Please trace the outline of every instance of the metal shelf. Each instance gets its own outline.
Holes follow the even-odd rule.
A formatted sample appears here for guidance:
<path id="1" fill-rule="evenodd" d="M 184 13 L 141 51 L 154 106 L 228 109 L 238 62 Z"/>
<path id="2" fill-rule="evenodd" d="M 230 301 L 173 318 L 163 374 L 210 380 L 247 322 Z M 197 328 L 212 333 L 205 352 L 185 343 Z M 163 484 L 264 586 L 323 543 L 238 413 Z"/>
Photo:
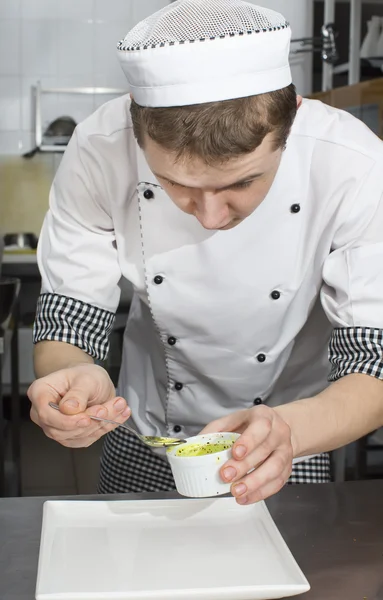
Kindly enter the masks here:
<path id="1" fill-rule="evenodd" d="M 357 84 L 360 80 L 360 57 L 361 35 L 361 21 L 362 3 L 368 0 L 349 0 L 351 13 L 350 16 L 349 42 L 349 62 L 335 67 L 328 63 L 324 63 L 323 67 L 322 82 L 322 91 L 327 91 L 333 88 L 333 75 L 339 73 L 348 72 L 348 85 Z M 336 0 L 324 0 L 324 22 L 329 22 L 333 23 L 335 20 L 335 10 Z"/>
<path id="2" fill-rule="evenodd" d="M 34 87 L 35 95 L 35 144 L 41 152 L 48 152 L 63 153 L 66 149 L 66 145 L 53 145 L 43 144 L 42 113 L 42 96 L 45 94 L 57 94 L 94 95 L 122 95 L 127 93 L 127 89 L 100 87 L 81 87 L 63 88 L 59 87 L 55 88 L 43 88 L 39 80 Z"/>

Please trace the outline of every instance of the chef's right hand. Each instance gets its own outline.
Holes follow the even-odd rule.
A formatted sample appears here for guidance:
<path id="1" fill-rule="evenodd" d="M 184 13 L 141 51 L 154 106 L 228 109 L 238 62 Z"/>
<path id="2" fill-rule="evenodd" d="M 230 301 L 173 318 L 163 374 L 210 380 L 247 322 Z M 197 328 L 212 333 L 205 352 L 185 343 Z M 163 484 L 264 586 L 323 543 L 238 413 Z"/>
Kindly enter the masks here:
<path id="1" fill-rule="evenodd" d="M 125 400 L 116 396 L 114 386 L 106 370 L 99 366 L 86 363 L 58 371 L 37 380 L 31 385 L 28 391 L 28 396 L 32 405 L 30 414 L 32 421 L 41 427 L 46 435 L 64 446 L 73 448 L 88 447 L 109 431 L 113 430 L 117 426 L 91 420 L 90 415 L 114 420 L 120 423 L 124 423 L 130 415 L 130 411 Z M 49 401 L 59 405 L 60 411 L 55 410 L 49 406 Z"/>

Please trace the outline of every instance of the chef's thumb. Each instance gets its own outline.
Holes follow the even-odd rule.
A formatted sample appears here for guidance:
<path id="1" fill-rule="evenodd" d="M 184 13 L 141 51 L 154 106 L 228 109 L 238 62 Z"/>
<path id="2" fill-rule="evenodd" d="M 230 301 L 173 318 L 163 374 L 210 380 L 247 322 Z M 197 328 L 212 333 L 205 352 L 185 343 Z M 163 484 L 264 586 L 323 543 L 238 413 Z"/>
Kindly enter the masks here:
<path id="1" fill-rule="evenodd" d="M 61 412 L 68 415 L 72 415 L 84 412 L 88 406 L 89 396 L 88 392 L 82 389 L 71 388 L 63 397 L 59 403 L 59 407 Z"/>

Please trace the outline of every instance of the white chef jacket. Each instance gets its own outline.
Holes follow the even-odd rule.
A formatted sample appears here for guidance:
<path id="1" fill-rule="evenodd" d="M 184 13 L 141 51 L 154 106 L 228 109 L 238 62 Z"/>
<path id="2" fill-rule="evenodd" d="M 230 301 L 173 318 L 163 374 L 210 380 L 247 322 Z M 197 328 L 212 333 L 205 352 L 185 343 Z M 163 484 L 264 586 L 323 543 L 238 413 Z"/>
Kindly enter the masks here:
<path id="1" fill-rule="evenodd" d="M 149 168 L 133 134 L 127 95 L 105 104 L 77 128 L 66 151 L 51 190 L 50 207 L 43 226 L 37 254 L 43 282 L 33 337 L 36 342 L 49 339 L 75 344 L 99 360 L 105 358 L 113 318 L 119 302 L 121 276 L 133 283 L 134 295 L 125 334 L 119 393 L 128 400 L 136 427 L 145 434 L 194 435 L 211 420 L 250 406 L 259 399 L 272 406 L 315 394 L 326 387 L 331 366 L 330 381 L 355 371 L 383 379 L 383 143 L 363 124 L 350 115 L 316 101 L 304 100 L 298 111 L 275 181 L 261 205 L 237 227 L 227 231 L 206 231 L 193 216 L 183 213 L 169 198 Z"/>

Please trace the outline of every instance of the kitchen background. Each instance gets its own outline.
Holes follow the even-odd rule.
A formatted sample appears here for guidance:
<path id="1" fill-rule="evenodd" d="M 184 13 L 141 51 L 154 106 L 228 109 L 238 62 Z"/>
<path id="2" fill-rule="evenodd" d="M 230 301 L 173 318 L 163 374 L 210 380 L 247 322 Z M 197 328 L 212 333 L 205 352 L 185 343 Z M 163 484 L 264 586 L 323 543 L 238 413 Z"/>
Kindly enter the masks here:
<path id="1" fill-rule="evenodd" d="M 58 117 L 67 116 L 79 123 L 106 101 L 127 89 L 116 55 L 116 45 L 139 20 L 168 4 L 167 0 L 0 0 L 0 236 L 12 232 L 30 232 L 38 236 L 48 204 L 49 189 L 62 156 L 60 152 L 37 153 L 29 159 L 22 156 L 35 147 L 35 88 L 38 81 L 43 88 L 90 88 L 86 94 L 52 93 L 42 95 L 41 110 L 42 131 Z M 19 376 L 22 415 L 21 432 L 21 490 L 24 495 L 88 493 L 95 491 L 97 477 L 100 443 L 87 450 L 68 450 L 45 438 L 41 431 L 28 421 L 28 404 L 25 398 L 26 389 L 33 378 L 31 326 L 39 285 L 35 256 L 28 248 L 24 253 L 12 249 L 4 255 L 3 275 L 21 276 L 19 347 Z M 311 0 L 258 0 L 260 4 L 284 13 L 292 25 L 293 38 L 317 36 L 324 21 L 324 2 Z M 305 52 L 291 55 L 294 82 L 300 93 L 306 96 L 321 89 L 323 62 L 319 53 Z M 112 344 L 108 366 L 115 379 L 118 369 L 120 337 L 129 308 L 130 288 L 125 286 Z M 336 22 L 339 29 L 338 49 L 342 62 L 348 59 L 350 2 L 336 2 Z M 8 345 L 3 368 L 5 429 L 11 420 L 11 403 L 9 399 L 11 378 L 11 353 Z M 366 35 L 368 21 L 372 15 L 383 15 L 382 2 L 362 2 L 361 39 Z M 362 70 L 362 80 L 381 76 L 380 69 Z M 333 79 L 336 86 L 347 84 L 347 75 L 340 73 Z M 94 88 L 113 88 L 113 94 L 96 94 Z M 7 468 L 12 470 L 15 461 L 10 457 Z"/>

